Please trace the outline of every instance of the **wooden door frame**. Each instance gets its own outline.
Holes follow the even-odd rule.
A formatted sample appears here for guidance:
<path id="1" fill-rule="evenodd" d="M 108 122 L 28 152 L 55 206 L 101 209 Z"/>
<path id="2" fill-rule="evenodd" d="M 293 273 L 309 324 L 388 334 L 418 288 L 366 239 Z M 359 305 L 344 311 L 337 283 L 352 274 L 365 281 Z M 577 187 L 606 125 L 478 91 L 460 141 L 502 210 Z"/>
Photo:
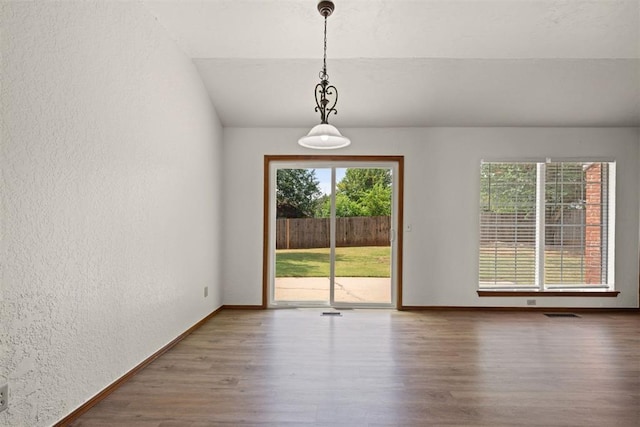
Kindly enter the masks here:
<path id="1" fill-rule="evenodd" d="M 270 191 L 270 167 L 272 162 L 285 161 L 293 162 L 298 161 L 349 162 L 397 162 L 398 176 L 393 178 L 398 201 L 397 212 L 397 222 L 396 239 L 397 243 L 396 266 L 396 309 L 400 310 L 402 306 L 403 248 L 403 217 L 404 201 L 403 197 L 404 189 L 404 156 L 366 155 L 264 155 L 263 185 L 263 268 L 262 309 L 268 308 L 269 265 L 269 255 L 270 247 L 269 243 L 270 227 L 269 203 Z"/>

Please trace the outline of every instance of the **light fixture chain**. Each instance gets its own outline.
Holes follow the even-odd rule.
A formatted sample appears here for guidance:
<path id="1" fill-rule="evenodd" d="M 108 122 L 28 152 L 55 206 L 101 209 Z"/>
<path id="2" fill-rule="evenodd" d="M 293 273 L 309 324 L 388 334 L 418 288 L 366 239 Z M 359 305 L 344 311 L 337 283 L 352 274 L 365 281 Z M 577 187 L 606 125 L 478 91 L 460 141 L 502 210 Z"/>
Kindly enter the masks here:
<path id="1" fill-rule="evenodd" d="M 323 68 L 323 75 L 324 79 L 328 79 L 327 70 L 327 66 L 326 61 L 327 63 L 327 16 L 324 16 L 324 47 Z"/>
<path id="2" fill-rule="evenodd" d="M 328 124 L 328 119 L 331 114 L 337 114 L 336 106 L 338 98 L 338 92 L 336 88 L 329 83 L 329 77 L 327 73 L 327 27 L 328 29 L 327 19 L 333 10 L 333 2 L 326 0 L 318 3 L 318 10 L 324 18 L 324 37 L 323 67 L 319 74 L 320 82 L 316 85 L 315 92 L 316 107 L 315 111 L 320 113 L 321 124 Z"/>

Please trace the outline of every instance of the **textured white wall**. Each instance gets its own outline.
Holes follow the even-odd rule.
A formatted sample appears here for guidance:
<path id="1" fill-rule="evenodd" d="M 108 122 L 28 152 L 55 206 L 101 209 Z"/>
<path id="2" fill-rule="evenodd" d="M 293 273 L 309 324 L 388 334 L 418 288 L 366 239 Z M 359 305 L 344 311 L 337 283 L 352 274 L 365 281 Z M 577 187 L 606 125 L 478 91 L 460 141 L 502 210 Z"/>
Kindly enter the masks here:
<path id="1" fill-rule="evenodd" d="M 538 298 L 538 306 L 571 306 L 638 307 L 638 249 L 640 145 L 638 141 L 638 128 L 381 128 L 377 129 L 342 129 L 343 133 L 352 139 L 352 146 L 331 154 L 405 155 L 404 222 L 412 225 L 412 231 L 404 234 L 403 304 L 413 306 L 526 306 L 526 298 L 481 298 L 477 296 L 477 240 L 479 233 L 478 213 L 479 165 L 482 158 L 556 158 L 597 157 L 617 160 L 616 288 L 622 292 L 617 298 Z M 224 215 L 226 248 L 223 265 L 224 304 L 261 304 L 262 252 L 262 206 L 263 158 L 265 154 L 318 154 L 298 147 L 295 141 L 309 129 L 266 129 L 224 128 L 224 163 L 226 178 Z"/>
<path id="2" fill-rule="evenodd" d="M 23 426 L 45 426 L 54 423 L 221 305 L 220 274 L 221 127 L 193 63 L 178 49 L 144 7 L 138 2 L 3 2 L 0 6 L 2 50 L 2 248 L 2 282 L 0 376 L 9 379 L 11 402 L 9 410 L 0 414 L 0 425 Z M 204 299 L 203 286 L 209 286 L 209 297 Z"/>

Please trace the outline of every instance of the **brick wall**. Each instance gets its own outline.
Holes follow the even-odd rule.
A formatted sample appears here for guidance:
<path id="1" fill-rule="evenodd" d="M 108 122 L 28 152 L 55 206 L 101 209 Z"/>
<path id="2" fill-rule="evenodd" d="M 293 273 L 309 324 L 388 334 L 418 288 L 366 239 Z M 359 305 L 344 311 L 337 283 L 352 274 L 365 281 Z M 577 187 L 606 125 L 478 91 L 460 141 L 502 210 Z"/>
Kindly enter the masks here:
<path id="1" fill-rule="evenodd" d="M 594 163 L 586 170 L 586 200 L 585 255 L 586 271 L 585 278 L 586 284 L 598 284 L 602 283 L 602 212 L 602 163 Z"/>

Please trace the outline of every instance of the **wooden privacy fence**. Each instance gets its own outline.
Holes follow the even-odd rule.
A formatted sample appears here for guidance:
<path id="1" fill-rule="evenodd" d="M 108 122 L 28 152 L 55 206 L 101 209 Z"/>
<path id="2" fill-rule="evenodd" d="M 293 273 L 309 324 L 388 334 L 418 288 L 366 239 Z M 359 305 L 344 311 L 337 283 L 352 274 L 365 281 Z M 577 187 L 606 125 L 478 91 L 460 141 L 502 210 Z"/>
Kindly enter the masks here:
<path id="1" fill-rule="evenodd" d="M 276 249 L 293 249 L 324 248 L 329 247 L 329 226 L 330 222 L 329 218 L 284 218 L 276 220 Z M 390 246 L 390 217 L 386 216 L 378 217 L 352 217 L 336 218 L 336 247 L 385 246 Z"/>

